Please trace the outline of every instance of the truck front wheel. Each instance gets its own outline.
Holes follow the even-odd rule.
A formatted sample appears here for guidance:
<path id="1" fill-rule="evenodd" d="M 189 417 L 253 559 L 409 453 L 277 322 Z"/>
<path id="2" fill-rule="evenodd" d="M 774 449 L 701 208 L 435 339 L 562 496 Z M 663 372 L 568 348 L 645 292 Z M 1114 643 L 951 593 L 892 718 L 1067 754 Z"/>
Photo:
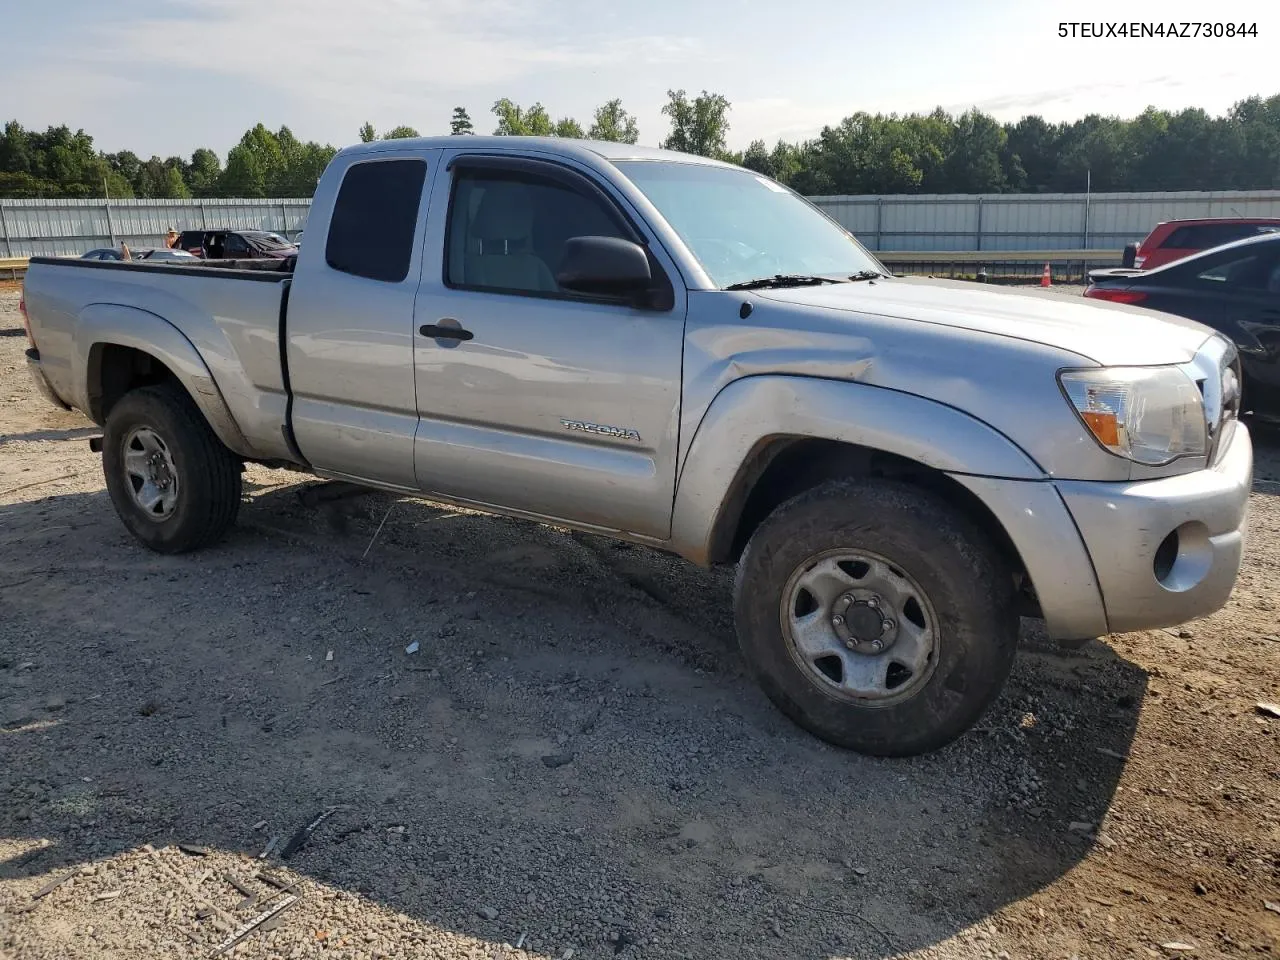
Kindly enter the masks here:
<path id="1" fill-rule="evenodd" d="M 116 511 L 127 528 L 146 546 L 160 553 L 173 554 L 191 551 L 219 540 L 234 523 L 239 507 L 242 489 L 239 460 L 217 438 L 193 402 L 180 387 L 166 384 L 139 388 L 128 393 L 113 406 L 104 425 L 103 462 L 106 485 Z"/>
<path id="2" fill-rule="evenodd" d="M 798 725 L 833 744 L 871 755 L 908 756 L 935 750 L 958 737 L 975 723 L 1002 689 L 1014 659 L 1018 628 L 1011 571 L 981 531 L 939 498 L 905 484 L 870 479 L 830 481 L 779 506 L 755 531 L 740 562 L 735 589 L 735 616 L 744 659 L 771 700 Z"/>

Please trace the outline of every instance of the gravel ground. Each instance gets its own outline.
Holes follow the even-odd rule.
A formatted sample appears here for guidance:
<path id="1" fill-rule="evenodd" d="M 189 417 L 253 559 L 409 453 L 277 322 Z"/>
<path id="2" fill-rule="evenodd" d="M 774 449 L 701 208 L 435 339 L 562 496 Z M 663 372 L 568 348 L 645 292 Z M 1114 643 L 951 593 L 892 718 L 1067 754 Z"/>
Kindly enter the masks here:
<path id="1" fill-rule="evenodd" d="M 310 477 L 252 467 L 239 528 L 221 547 L 175 559 L 148 554 L 127 535 L 110 508 L 85 422 L 47 407 L 26 381 L 16 291 L 0 292 L 0 957 L 26 959 L 207 957 L 238 928 L 289 899 L 258 876 L 293 887 L 298 899 L 232 951 L 242 957 L 808 957 L 1277 956 L 1279 946 L 1280 852 L 1280 722 L 1255 706 L 1279 700 L 1280 438 L 1262 435 L 1245 571 L 1226 610 L 1179 630 L 1108 636 L 1071 654 L 1045 641 L 1030 623 L 1006 694 L 976 730 L 937 755 L 883 762 L 829 748 L 788 724 L 744 676 L 734 646 L 726 573 L 699 571 L 672 557 L 533 525 L 382 495 L 311 509 L 298 500 Z M 283 859 L 281 846 L 324 811 L 309 841 Z"/>

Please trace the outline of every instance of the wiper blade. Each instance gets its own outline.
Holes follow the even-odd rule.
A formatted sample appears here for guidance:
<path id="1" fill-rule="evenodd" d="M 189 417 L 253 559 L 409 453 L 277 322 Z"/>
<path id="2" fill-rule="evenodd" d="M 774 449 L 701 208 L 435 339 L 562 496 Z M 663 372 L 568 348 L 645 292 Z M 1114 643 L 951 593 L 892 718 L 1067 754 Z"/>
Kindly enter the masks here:
<path id="1" fill-rule="evenodd" d="M 888 275 L 874 270 L 864 270 L 847 278 L 851 281 L 867 281 L 888 278 Z"/>
<path id="2" fill-rule="evenodd" d="M 781 274 L 767 277 L 758 278 L 729 285 L 725 289 L 731 291 L 804 286 L 843 282 L 834 278 L 812 275 L 790 274 Z"/>

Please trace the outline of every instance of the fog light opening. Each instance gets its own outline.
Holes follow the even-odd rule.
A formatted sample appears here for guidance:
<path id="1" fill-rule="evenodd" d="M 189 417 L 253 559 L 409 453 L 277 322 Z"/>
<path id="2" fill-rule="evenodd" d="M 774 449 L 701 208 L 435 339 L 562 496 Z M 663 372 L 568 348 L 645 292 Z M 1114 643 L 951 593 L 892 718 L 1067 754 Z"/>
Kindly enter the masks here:
<path id="1" fill-rule="evenodd" d="M 1171 572 L 1177 558 L 1179 543 L 1178 531 L 1176 529 L 1167 535 L 1157 549 L 1154 559 L 1153 569 L 1157 581 L 1164 582 Z"/>
<path id="2" fill-rule="evenodd" d="M 1157 548 L 1153 560 L 1153 574 L 1158 583 L 1164 588 L 1172 592 L 1183 592 L 1193 588 L 1203 581 L 1209 571 L 1212 561 L 1212 549 L 1207 528 L 1201 523 L 1193 521 L 1181 525 L 1167 535 Z"/>

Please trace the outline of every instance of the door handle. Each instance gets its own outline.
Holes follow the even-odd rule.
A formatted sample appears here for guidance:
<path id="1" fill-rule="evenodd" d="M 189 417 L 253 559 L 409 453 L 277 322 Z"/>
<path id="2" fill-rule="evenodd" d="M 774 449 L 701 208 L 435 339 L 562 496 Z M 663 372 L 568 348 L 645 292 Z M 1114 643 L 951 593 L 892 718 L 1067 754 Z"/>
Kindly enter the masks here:
<path id="1" fill-rule="evenodd" d="M 430 324 L 421 326 L 420 331 L 421 336 L 437 339 L 448 339 L 460 341 L 467 341 L 473 338 L 473 333 L 458 326 L 444 326 L 436 324 Z"/>

